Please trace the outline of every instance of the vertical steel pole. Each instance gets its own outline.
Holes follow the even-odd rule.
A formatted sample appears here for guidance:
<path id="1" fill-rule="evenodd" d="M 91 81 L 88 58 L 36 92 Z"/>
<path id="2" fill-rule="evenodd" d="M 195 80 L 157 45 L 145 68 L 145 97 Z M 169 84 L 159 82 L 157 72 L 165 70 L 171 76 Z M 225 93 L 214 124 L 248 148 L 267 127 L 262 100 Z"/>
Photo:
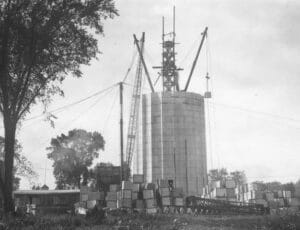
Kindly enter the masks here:
<path id="1" fill-rule="evenodd" d="M 186 168 L 186 188 L 187 194 L 185 195 L 188 195 L 189 188 L 188 187 L 188 159 L 187 154 L 188 156 L 187 151 L 187 141 L 185 138 L 185 154 Z"/>
<path id="2" fill-rule="evenodd" d="M 123 146 L 123 82 L 121 82 L 119 83 L 120 97 L 120 183 L 123 179 L 124 168 L 123 161 L 124 157 Z"/>
<path id="3" fill-rule="evenodd" d="M 164 29 L 164 23 L 165 25 L 164 17 L 162 17 L 162 64 L 161 73 L 162 83 L 162 87 L 163 91 L 165 91 L 164 84 L 164 38 L 165 34 Z"/>
<path id="4" fill-rule="evenodd" d="M 174 186 L 176 189 L 176 150 L 174 147 L 173 151 L 174 159 Z"/>

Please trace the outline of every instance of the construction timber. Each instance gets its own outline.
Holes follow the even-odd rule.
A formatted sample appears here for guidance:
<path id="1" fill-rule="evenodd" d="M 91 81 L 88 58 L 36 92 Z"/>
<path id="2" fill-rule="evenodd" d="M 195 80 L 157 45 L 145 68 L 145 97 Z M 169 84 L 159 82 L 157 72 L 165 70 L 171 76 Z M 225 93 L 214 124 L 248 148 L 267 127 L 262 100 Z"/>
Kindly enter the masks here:
<path id="1" fill-rule="evenodd" d="M 186 198 L 186 208 L 190 208 L 193 213 L 210 214 L 228 214 L 230 215 L 235 214 L 240 215 L 247 214 L 255 214 L 260 215 L 267 214 L 269 213 L 269 209 L 264 207 L 263 205 L 257 204 L 246 203 L 234 201 L 227 201 L 203 198 L 192 196 Z"/>

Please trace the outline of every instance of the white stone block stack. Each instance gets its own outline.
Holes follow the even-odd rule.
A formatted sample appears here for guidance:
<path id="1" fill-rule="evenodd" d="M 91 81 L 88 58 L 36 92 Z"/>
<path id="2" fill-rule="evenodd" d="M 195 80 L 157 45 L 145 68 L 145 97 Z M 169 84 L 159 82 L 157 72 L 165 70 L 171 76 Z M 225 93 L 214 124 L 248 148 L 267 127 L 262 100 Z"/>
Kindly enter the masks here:
<path id="1" fill-rule="evenodd" d="M 221 198 L 226 198 L 226 188 L 214 188 L 211 192 L 210 194 L 211 198 L 218 198 L 216 199 Z"/>
<path id="2" fill-rule="evenodd" d="M 293 207 L 298 207 L 299 209 L 300 205 L 300 199 L 296 197 L 291 197 L 293 198 L 287 198 L 287 202 L 288 206 Z"/>
<path id="3" fill-rule="evenodd" d="M 106 206 L 110 209 L 116 209 L 117 207 L 117 191 L 110 191 L 108 192 L 107 192 L 105 200 L 106 200 Z"/>
<path id="4" fill-rule="evenodd" d="M 133 185 L 132 186 L 132 204 L 133 208 L 140 212 L 144 210 L 145 207 L 144 202 L 142 199 L 142 186 L 144 182 L 144 176 L 141 174 L 134 174 L 132 178 Z"/>
<path id="5" fill-rule="evenodd" d="M 169 186 L 168 180 L 160 179 L 159 181 L 158 179 L 159 193 L 161 197 L 161 204 L 163 207 L 167 207 L 172 205 L 171 194 Z"/>
<path id="6" fill-rule="evenodd" d="M 262 204 L 266 207 L 268 207 L 272 209 L 276 209 L 286 207 L 300 207 L 300 198 L 299 200 L 296 196 L 295 197 L 296 191 L 294 195 L 291 191 L 282 190 L 280 187 L 269 187 L 268 190 L 264 190 L 266 189 L 254 183 L 251 187 L 250 196 L 250 202 L 260 204 Z"/>
<path id="7" fill-rule="evenodd" d="M 92 189 L 90 187 L 86 186 L 82 186 L 80 190 L 80 200 L 79 202 L 75 204 L 75 209 L 81 208 L 88 209 L 92 209 L 97 205 L 104 206 L 104 204 L 105 196 L 103 191 L 92 191 Z"/>
<path id="8" fill-rule="evenodd" d="M 172 202 L 173 200 L 173 205 L 177 207 L 181 207 L 185 205 L 184 195 L 183 192 L 183 188 L 177 187 L 178 188 L 173 188 L 171 192 Z"/>
<path id="9" fill-rule="evenodd" d="M 132 207 L 132 197 L 133 183 L 130 181 L 122 181 L 121 186 L 121 190 L 117 192 L 117 208 L 131 209 Z"/>
<path id="10" fill-rule="evenodd" d="M 251 196 L 249 192 L 248 185 L 246 184 L 237 184 L 233 178 L 229 177 L 226 178 L 222 180 L 210 180 L 208 186 L 207 186 L 203 189 L 203 193 L 202 197 L 205 198 L 223 200 L 232 201 L 247 202 L 250 198 Z"/>
<path id="11" fill-rule="evenodd" d="M 283 197 L 286 198 L 292 198 L 292 195 L 291 191 L 283 191 Z"/>
<path id="12" fill-rule="evenodd" d="M 105 200 L 106 200 L 106 206 L 110 209 L 117 209 L 117 194 L 119 190 L 120 192 L 120 186 L 117 184 L 111 184 L 109 188 L 109 191 L 107 192 Z"/>
<path id="13" fill-rule="evenodd" d="M 153 189 L 144 189 L 143 192 L 143 198 L 145 203 L 146 213 L 151 214 L 152 214 L 156 213 L 157 209 L 157 203 L 155 198 Z"/>

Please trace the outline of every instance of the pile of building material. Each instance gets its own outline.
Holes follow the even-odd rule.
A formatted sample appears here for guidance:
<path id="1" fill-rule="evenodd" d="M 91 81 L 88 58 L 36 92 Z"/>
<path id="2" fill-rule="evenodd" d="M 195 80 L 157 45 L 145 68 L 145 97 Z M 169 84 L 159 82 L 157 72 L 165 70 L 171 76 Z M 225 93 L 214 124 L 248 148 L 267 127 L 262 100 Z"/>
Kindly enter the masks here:
<path id="1" fill-rule="evenodd" d="M 174 188 L 170 186 L 168 180 L 158 180 L 157 184 L 151 183 L 144 183 L 144 179 L 143 175 L 133 175 L 132 181 L 122 181 L 121 187 L 117 185 L 111 185 L 109 192 L 107 192 L 105 200 L 106 200 L 106 207 L 110 209 L 126 209 L 135 210 L 139 212 L 145 212 L 148 214 L 153 214 L 157 213 L 159 207 L 163 208 L 166 207 L 180 207 L 184 206 L 183 188 Z"/>
<path id="2" fill-rule="evenodd" d="M 138 211 L 143 211 L 145 206 L 142 198 L 142 185 L 144 181 L 144 176 L 139 174 L 134 174 L 132 180 L 133 178 L 133 185 L 132 202 L 132 207 Z"/>
<path id="3" fill-rule="evenodd" d="M 203 196 L 204 198 L 221 200 L 231 201 L 235 201 L 246 202 L 247 200 L 248 187 L 247 184 L 242 184 L 240 185 L 236 183 L 234 179 L 233 179 L 229 177 L 222 180 L 213 180 L 209 181 L 209 183 L 203 190 Z"/>
<path id="4" fill-rule="evenodd" d="M 105 198 L 106 202 L 106 206 L 110 209 L 117 209 L 117 194 L 120 189 L 120 186 L 116 184 L 111 184 Z"/>
<path id="5" fill-rule="evenodd" d="M 161 203 L 162 207 L 169 207 L 173 206 L 177 207 L 180 206 L 184 206 L 183 188 L 177 187 L 178 188 L 173 188 L 175 187 L 169 185 L 168 180 L 159 180 L 159 188 L 158 192 L 161 198 Z"/>
<path id="6" fill-rule="evenodd" d="M 143 190 L 142 192 L 145 205 L 147 215 L 148 214 L 155 214 L 157 211 L 157 201 L 155 196 L 155 192 L 156 188 L 155 184 L 151 183 L 148 183 L 143 186 Z"/>
<path id="7" fill-rule="evenodd" d="M 155 184 L 150 183 L 144 184 L 144 179 L 143 175 L 139 175 L 135 174 L 137 175 L 133 175 L 133 181 L 122 181 L 121 188 L 117 185 L 111 185 L 109 191 L 106 196 L 106 204 L 109 209 L 132 209 L 136 210 L 140 212 L 145 211 L 150 214 L 157 212 L 157 204 L 155 196 L 155 191 L 156 187 Z"/>
<path id="8" fill-rule="evenodd" d="M 132 193 L 133 185 L 131 181 L 122 181 L 121 188 L 121 190 L 117 192 L 117 208 L 131 209 L 132 207 Z"/>
<path id="9" fill-rule="evenodd" d="M 272 209 L 276 209 L 286 207 L 290 207 L 298 209 L 300 206 L 300 191 L 298 195 L 297 193 L 297 188 L 294 194 L 290 191 L 285 190 L 281 190 L 281 188 L 273 189 L 273 190 L 260 188 L 257 184 L 253 183 L 250 190 L 249 195 L 249 202 L 252 203 L 261 204 Z"/>
<path id="10" fill-rule="evenodd" d="M 228 177 L 223 180 L 214 180 L 210 181 L 208 185 L 204 188 L 203 193 L 203 198 L 222 200 L 233 201 L 254 203 L 263 205 L 264 207 L 268 207 L 272 209 L 276 209 L 284 207 L 300 207 L 300 186 L 296 189 L 294 194 L 290 191 L 282 190 L 281 187 L 274 187 L 266 189 L 265 187 L 258 183 L 253 183 L 248 186 L 248 184 L 237 184 L 232 178 Z"/>
<path id="11" fill-rule="evenodd" d="M 104 207 L 105 205 L 105 195 L 103 191 L 92 191 L 92 189 L 87 186 L 82 186 L 80 190 L 80 201 L 74 204 L 75 208 L 75 212 L 82 214 L 85 214 L 87 209 L 92 209 L 96 206 L 99 206 Z"/>
<path id="12" fill-rule="evenodd" d="M 158 191 L 160 195 L 161 199 L 161 203 L 162 207 L 170 207 L 172 204 L 171 193 L 168 181 L 166 180 L 161 179 L 158 183 Z"/>

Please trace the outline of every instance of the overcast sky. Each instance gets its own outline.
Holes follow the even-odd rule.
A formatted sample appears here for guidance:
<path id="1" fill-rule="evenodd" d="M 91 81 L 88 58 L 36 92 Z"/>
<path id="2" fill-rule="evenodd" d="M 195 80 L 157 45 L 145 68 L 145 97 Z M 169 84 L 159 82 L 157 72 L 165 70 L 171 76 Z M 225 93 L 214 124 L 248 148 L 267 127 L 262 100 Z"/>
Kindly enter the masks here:
<path id="1" fill-rule="evenodd" d="M 120 0 L 115 2 L 121 16 L 104 22 L 105 36 L 99 38 L 99 46 L 102 53 L 88 66 L 83 66 L 83 79 L 67 79 L 62 86 L 65 92 L 65 98 L 56 96 L 48 109 L 51 110 L 63 106 L 88 96 L 121 81 L 130 65 L 135 49 L 133 45 L 133 33 L 140 37 L 142 32 L 146 32 L 145 57 L 153 82 L 157 77 L 156 71 L 150 67 L 161 64 L 161 19 L 164 15 L 167 21 L 166 30 L 171 30 L 172 6 L 176 5 L 176 31 L 178 46 L 177 65 L 185 69 L 180 74 L 181 87 L 185 82 L 201 38 L 201 32 L 208 26 L 208 39 L 204 46 L 190 86 L 190 91 L 203 94 L 205 84 L 205 75 L 208 70 L 211 77 L 211 89 L 214 97 L 208 101 L 209 120 L 207 124 L 208 136 L 208 168 L 225 167 L 231 170 L 245 170 L 249 181 L 258 180 L 270 181 L 277 180 L 282 182 L 295 181 L 300 178 L 300 116 L 300 62 L 300 5 L 297 1 L 275 0 L 229 0 L 225 1 L 209 0 L 172 1 L 168 0 Z M 25 121 L 18 132 L 18 138 L 23 146 L 24 154 L 34 163 L 34 168 L 40 175 L 38 183 L 42 184 L 46 183 L 54 189 L 54 179 L 52 175 L 51 161 L 47 160 L 45 147 L 49 146 L 51 138 L 75 128 L 83 128 L 90 131 L 98 131 L 102 133 L 106 142 L 105 151 L 101 152 L 98 161 L 111 162 L 119 165 L 118 89 L 115 87 L 98 96 L 55 114 L 57 118 L 54 130 L 43 118 Z M 125 86 L 125 130 L 127 130 L 128 110 L 132 86 Z M 41 114 L 41 108 L 37 105 L 26 118 Z M 134 65 L 127 82 L 133 84 Z M 28 188 L 27 180 L 22 180 L 22 188 Z M 149 92 L 145 82 L 144 93 Z M 157 91 L 161 90 L 157 84 Z"/>

